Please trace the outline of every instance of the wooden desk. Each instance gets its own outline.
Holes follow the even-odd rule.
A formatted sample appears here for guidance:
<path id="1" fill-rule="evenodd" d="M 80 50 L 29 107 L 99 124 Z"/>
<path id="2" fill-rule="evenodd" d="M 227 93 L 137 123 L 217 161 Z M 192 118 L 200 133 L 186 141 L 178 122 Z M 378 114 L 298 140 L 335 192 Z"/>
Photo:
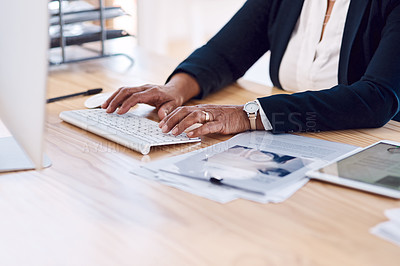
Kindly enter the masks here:
<path id="1" fill-rule="evenodd" d="M 279 204 L 262 204 L 241 200 L 223 205 L 129 174 L 129 170 L 140 163 L 176 154 L 198 148 L 194 144 L 163 148 L 144 156 L 62 122 L 58 117 L 59 111 L 83 108 L 84 97 L 48 104 L 46 151 L 53 162 L 53 167 L 44 170 L 2 174 L 0 180 L 0 265 L 217 265 L 236 265 L 400 265 L 400 248 L 368 233 L 370 228 L 385 220 L 383 212 L 389 208 L 400 207 L 399 201 L 321 182 L 311 181 L 286 202 Z M 127 70 L 128 63 L 123 57 L 56 67 L 51 70 L 49 82 L 49 98 L 97 86 L 112 90 L 124 85 L 135 85 L 145 82 L 163 83 L 176 62 L 152 56 L 137 49 L 135 66 Z M 341 131 L 307 135 L 313 137 L 364 146 L 381 139 L 400 140 L 400 123 L 391 122 L 382 129 Z M 217 103 L 243 103 L 257 96 L 278 92 L 273 89 L 242 81 L 239 86 L 233 86 L 203 101 Z M 229 138 L 226 136 L 212 136 L 204 139 L 202 147 Z M 148 108 L 142 107 L 138 112 L 154 118 L 156 114 Z"/>

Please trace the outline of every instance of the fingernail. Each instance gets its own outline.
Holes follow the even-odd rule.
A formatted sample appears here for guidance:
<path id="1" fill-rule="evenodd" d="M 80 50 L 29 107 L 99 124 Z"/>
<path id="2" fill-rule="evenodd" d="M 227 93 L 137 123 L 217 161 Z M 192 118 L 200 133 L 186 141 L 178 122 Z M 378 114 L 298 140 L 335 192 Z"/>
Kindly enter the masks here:
<path id="1" fill-rule="evenodd" d="M 164 133 L 168 132 L 168 128 L 167 125 L 164 125 L 162 128 L 162 132 Z"/>
<path id="2" fill-rule="evenodd" d="M 189 137 L 193 136 L 194 133 L 192 132 L 188 132 L 187 135 Z"/>
<path id="3" fill-rule="evenodd" d="M 159 124 L 159 127 L 162 128 L 164 126 L 165 122 L 163 121 L 162 120 Z"/>
<path id="4" fill-rule="evenodd" d="M 176 127 L 172 130 L 172 134 L 175 135 L 177 134 L 178 130 L 178 128 Z"/>

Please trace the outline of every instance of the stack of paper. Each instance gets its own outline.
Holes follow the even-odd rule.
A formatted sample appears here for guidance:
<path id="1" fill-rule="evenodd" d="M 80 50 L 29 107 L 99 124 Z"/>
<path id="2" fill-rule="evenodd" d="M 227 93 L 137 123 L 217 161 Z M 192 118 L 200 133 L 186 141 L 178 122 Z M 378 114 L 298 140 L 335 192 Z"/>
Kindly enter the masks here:
<path id="1" fill-rule="evenodd" d="M 389 221 L 384 222 L 379 224 L 371 229 L 371 233 L 376 235 L 384 239 L 394 243 L 400 246 L 400 208 L 395 209 L 385 210 L 385 216 L 389 218 Z"/>
<path id="2" fill-rule="evenodd" d="M 310 138 L 287 134 L 274 135 L 268 132 L 260 131 L 241 133 L 227 141 L 196 151 L 170 158 L 146 164 L 132 171 L 133 174 L 158 181 L 162 183 L 218 202 L 225 203 L 240 198 L 251 200 L 263 203 L 272 202 L 282 202 L 288 198 L 305 184 L 308 180 L 305 176 L 306 172 L 322 165 L 354 149 L 354 146 Z"/>

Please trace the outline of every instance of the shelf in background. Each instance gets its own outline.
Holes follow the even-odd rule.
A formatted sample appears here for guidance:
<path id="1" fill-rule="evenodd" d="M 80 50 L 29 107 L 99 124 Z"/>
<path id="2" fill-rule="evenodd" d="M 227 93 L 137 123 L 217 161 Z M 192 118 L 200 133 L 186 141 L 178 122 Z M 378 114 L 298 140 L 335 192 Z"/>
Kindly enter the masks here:
<path id="1" fill-rule="evenodd" d="M 66 44 L 67 46 L 74 45 L 80 45 L 86 43 L 98 41 L 102 41 L 101 31 L 96 31 L 98 32 L 89 32 L 81 34 L 76 36 L 72 36 L 66 37 Z M 123 30 L 118 30 L 112 29 L 114 30 L 106 30 L 106 40 L 108 40 L 123 37 L 131 36 L 130 34 Z M 53 37 L 55 38 L 51 38 L 51 40 L 50 47 L 53 48 L 60 47 L 60 38 L 58 37 Z"/>
<path id="2" fill-rule="evenodd" d="M 100 19 L 100 9 L 92 9 L 88 10 L 85 10 L 69 12 L 66 12 L 63 14 L 64 24 L 78 23 L 80 22 L 91 21 L 95 21 Z M 119 7 L 105 7 L 104 10 L 104 19 L 110 19 L 126 15 L 129 15 Z M 55 13 L 57 14 L 53 14 L 50 18 L 50 25 L 58 25 L 59 23 L 59 13 Z"/>

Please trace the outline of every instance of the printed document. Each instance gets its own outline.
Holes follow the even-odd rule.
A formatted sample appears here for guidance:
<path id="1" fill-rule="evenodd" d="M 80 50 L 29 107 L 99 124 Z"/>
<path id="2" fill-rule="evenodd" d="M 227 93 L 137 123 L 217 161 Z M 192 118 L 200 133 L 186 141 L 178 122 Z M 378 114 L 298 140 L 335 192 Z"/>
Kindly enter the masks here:
<path id="1" fill-rule="evenodd" d="M 288 198 L 308 181 L 304 174 L 309 170 L 318 167 L 356 148 L 354 146 L 288 134 L 275 135 L 264 131 L 255 131 L 240 134 L 227 141 L 190 153 L 150 163 L 132 171 L 133 174 L 153 179 L 168 185 L 223 203 L 239 198 L 243 198 L 260 202 L 280 202 Z"/>
<path id="2" fill-rule="evenodd" d="M 385 222 L 381 223 L 374 227 L 370 230 L 372 234 L 374 234 L 378 236 L 399 246 L 400 246 L 400 208 L 396 208 L 398 209 L 390 209 L 385 211 L 385 216 L 390 220 Z"/>

